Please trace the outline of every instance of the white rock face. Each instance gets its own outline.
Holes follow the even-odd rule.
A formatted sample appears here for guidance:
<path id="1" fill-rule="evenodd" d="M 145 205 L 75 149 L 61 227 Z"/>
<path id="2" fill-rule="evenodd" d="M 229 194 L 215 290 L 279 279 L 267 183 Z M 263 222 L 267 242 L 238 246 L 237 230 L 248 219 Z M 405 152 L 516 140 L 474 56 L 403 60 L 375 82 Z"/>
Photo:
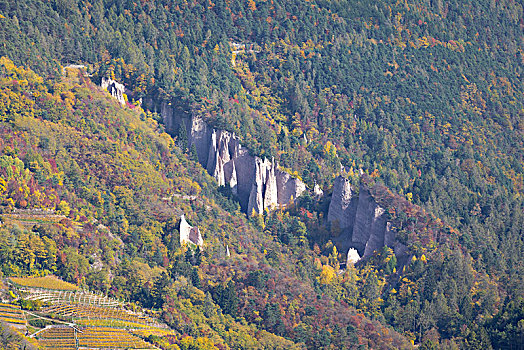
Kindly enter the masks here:
<path id="1" fill-rule="evenodd" d="M 187 113 L 182 109 L 165 102 L 155 104 L 151 99 L 145 103 L 161 113 L 167 132 L 177 132 L 181 126 L 186 128 L 190 147 L 195 147 L 199 162 L 217 182 L 220 186 L 229 186 L 238 199 L 241 207 L 244 212 L 251 214 L 253 210 L 260 215 L 264 210 L 287 205 L 293 200 L 299 197 L 306 189 L 305 184 L 299 179 L 294 178 L 290 175 L 278 169 L 278 164 L 273 160 L 261 159 L 250 154 L 248 150 L 242 146 L 237 136 L 227 130 L 215 130 L 211 128 L 198 116 L 188 117 Z"/>
<path id="2" fill-rule="evenodd" d="M 318 200 L 319 199 L 323 197 L 324 193 L 323 191 L 318 184 L 315 184 L 313 192 L 314 194 L 314 198 Z"/>
<path id="3" fill-rule="evenodd" d="M 352 238 L 353 242 L 363 244 L 361 245 L 366 245 L 372 233 L 372 229 L 377 229 L 380 223 L 376 223 L 379 219 L 384 210 L 377 209 L 378 205 L 367 190 L 362 187 L 361 186 L 358 200 L 358 204 L 355 219 Z M 385 221 L 384 223 L 384 231 L 385 229 Z"/>
<path id="4" fill-rule="evenodd" d="M 371 226 L 370 231 L 369 237 L 366 243 L 364 255 L 366 257 L 372 255 L 374 251 L 379 249 L 383 247 L 385 238 L 386 222 L 384 213 L 384 209 L 377 205 L 374 209 L 372 216 Z"/>
<path id="5" fill-rule="evenodd" d="M 180 235 L 180 244 L 182 245 L 190 243 L 200 246 L 202 248 L 204 242 L 199 230 L 198 227 L 194 227 L 190 226 L 186 220 L 184 215 L 182 215 L 179 229 Z"/>
<path id="6" fill-rule="evenodd" d="M 253 186 L 255 182 L 256 164 L 255 158 L 248 153 L 246 149 L 241 148 L 240 152 L 233 160 L 235 168 L 237 181 L 237 194 L 242 210 L 247 213 Z M 261 190 L 260 188 L 257 190 Z"/>
<path id="7" fill-rule="evenodd" d="M 237 184 L 238 186 L 237 174 L 235 164 L 234 162 L 231 162 L 231 168 L 229 180 L 229 185 L 234 195 L 238 195 L 238 191 Z"/>
<path id="8" fill-rule="evenodd" d="M 116 99 L 123 105 L 125 104 L 125 100 L 124 96 L 125 90 L 125 86 L 109 78 L 102 77 L 101 85 L 102 89 L 106 90 Z"/>
<path id="9" fill-rule="evenodd" d="M 348 250 L 347 257 L 347 264 L 353 264 L 357 263 L 360 259 L 360 256 L 358 252 L 355 248 L 351 248 Z"/>

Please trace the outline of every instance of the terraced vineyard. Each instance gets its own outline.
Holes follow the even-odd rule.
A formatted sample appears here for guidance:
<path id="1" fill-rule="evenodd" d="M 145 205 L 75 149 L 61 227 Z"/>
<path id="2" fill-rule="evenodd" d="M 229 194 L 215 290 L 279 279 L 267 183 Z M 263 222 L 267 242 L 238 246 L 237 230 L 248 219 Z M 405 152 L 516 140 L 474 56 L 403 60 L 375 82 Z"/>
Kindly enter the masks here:
<path id="1" fill-rule="evenodd" d="M 39 278 L 10 278 L 7 282 L 10 286 L 9 291 L 5 290 L 5 295 L 9 294 L 12 298 L 16 295 L 25 300 L 21 302 L 15 299 L 12 304 L 0 303 L 0 320 L 6 322 L 12 327 L 27 329 L 31 333 L 28 337 L 38 342 L 38 346 L 43 349 L 77 350 L 82 349 L 157 349 L 142 339 L 152 334 L 162 336 L 175 334 L 172 330 L 152 317 L 125 309 L 121 301 L 91 292 L 82 290 L 77 286 L 63 281 L 53 276 Z M 39 305 L 36 309 L 32 308 L 26 311 L 16 304 L 27 305 L 27 301 L 40 301 L 45 302 L 47 306 L 43 308 Z M 25 317 L 30 314 L 30 325 Z"/>
<path id="2" fill-rule="evenodd" d="M 25 327 L 26 321 L 25 316 L 23 312 L 19 306 L 14 305 L 10 304 L 0 303 L 0 320 L 7 323 L 15 325 L 24 325 Z"/>
<path id="3" fill-rule="evenodd" d="M 70 291 L 58 291 L 36 290 L 27 289 L 23 291 L 29 292 L 26 299 L 31 300 L 40 300 L 44 302 L 49 302 L 53 304 L 69 304 L 92 305 L 107 307 L 122 307 L 123 303 L 115 299 L 102 296 L 84 291 L 68 292 Z"/>
<path id="4" fill-rule="evenodd" d="M 90 327 L 82 329 L 82 333 L 77 333 L 79 347 L 96 349 L 101 348 L 109 348 L 113 349 L 117 348 L 130 349 L 155 349 L 152 345 L 145 342 L 141 339 L 125 331 L 112 328 L 102 327 Z"/>
<path id="5" fill-rule="evenodd" d="M 110 327 L 122 329 L 127 329 L 135 331 L 140 330 L 144 330 L 148 331 L 154 329 L 152 330 L 157 330 L 157 328 L 142 324 L 133 322 L 117 320 L 109 318 L 100 318 L 96 319 L 92 318 L 84 318 L 82 319 L 75 319 L 75 323 L 79 326 L 83 326 Z"/>
<path id="6" fill-rule="evenodd" d="M 136 336 L 122 330 L 106 327 L 84 327 L 62 326 L 53 326 L 43 330 L 35 336 L 39 340 L 39 344 L 45 349 L 61 349 L 65 350 L 82 349 L 155 349 L 155 347 Z"/>
<path id="7" fill-rule="evenodd" d="M 18 209 L 11 213 L 7 213 L 3 214 L 3 218 L 6 223 L 11 224 L 15 224 L 21 227 L 31 227 L 35 225 L 48 224 L 56 224 L 65 219 L 66 219 L 66 216 L 57 214 L 52 210 L 28 210 Z M 75 223 L 75 225 L 78 229 L 79 225 Z"/>
<path id="8" fill-rule="evenodd" d="M 162 327 L 153 319 L 149 317 L 137 314 L 134 314 L 129 311 L 120 309 L 98 307 L 96 306 L 83 306 L 63 304 L 54 305 L 44 310 L 45 313 L 54 314 L 65 317 L 71 317 L 75 319 L 102 320 L 112 320 L 121 321 L 135 327 L 138 326 L 145 326 Z"/>
<path id="9" fill-rule="evenodd" d="M 67 326 L 56 326 L 51 328 L 47 328 L 42 331 L 36 336 L 38 340 L 40 345 L 45 349 L 77 350 L 77 346 L 75 334 L 75 329 L 71 327 Z"/>

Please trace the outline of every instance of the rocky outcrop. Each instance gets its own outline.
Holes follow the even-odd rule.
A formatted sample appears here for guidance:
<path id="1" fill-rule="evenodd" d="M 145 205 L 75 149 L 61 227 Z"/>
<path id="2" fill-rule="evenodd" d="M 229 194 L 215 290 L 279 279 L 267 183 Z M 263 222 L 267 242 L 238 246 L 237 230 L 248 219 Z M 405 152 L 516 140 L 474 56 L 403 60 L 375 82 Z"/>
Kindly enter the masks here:
<path id="1" fill-rule="evenodd" d="M 261 158 L 251 155 L 247 149 L 241 145 L 239 138 L 229 131 L 213 129 L 199 117 L 185 118 L 175 114 L 169 104 L 161 103 L 159 108 L 168 131 L 175 132 L 181 127 L 186 127 L 190 148 L 195 148 L 199 162 L 216 180 L 220 186 L 229 186 L 234 194 L 238 197 L 242 210 L 249 214 L 255 213 L 260 214 L 265 210 L 287 205 L 302 194 L 307 188 L 302 181 L 279 169 L 275 161 Z"/>
<path id="2" fill-rule="evenodd" d="M 360 256 L 358 252 L 355 248 L 350 248 L 348 251 L 347 256 L 347 260 L 346 264 L 353 264 L 357 263 L 360 259 Z"/>
<path id="3" fill-rule="evenodd" d="M 318 184 L 315 184 L 313 191 L 314 198 L 318 200 L 322 198 L 324 194 L 323 190 L 321 188 Z"/>
<path id="4" fill-rule="evenodd" d="M 187 135 L 189 146 L 195 149 L 200 163 L 217 182 L 221 186 L 229 186 L 238 199 L 242 210 L 250 215 L 254 213 L 261 214 L 265 210 L 288 205 L 306 190 L 305 184 L 299 179 L 280 169 L 274 160 L 270 160 L 251 155 L 247 149 L 241 145 L 239 138 L 229 131 L 213 129 L 198 116 L 189 116 L 187 110 L 180 107 L 176 108 L 167 103 L 155 104 L 147 99 L 144 103 L 162 114 L 167 131 L 181 135 L 180 128 L 184 129 L 182 134 Z M 340 251 L 348 251 L 348 258 L 355 262 L 361 257 L 366 258 L 385 245 L 394 249 L 396 255 L 403 255 L 408 249 L 396 240 L 396 232 L 391 223 L 387 221 L 387 215 L 370 194 L 369 190 L 363 187 L 359 189 L 358 196 L 347 179 L 339 177 L 335 179 L 327 217 L 328 222 L 334 227 L 338 227 L 337 236 L 332 239 Z M 201 242 L 201 237 L 198 231 L 194 231 L 182 217 L 181 224 L 181 241 Z M 315 186 L 314 193 L 315 198 L 322 198 L 323 192 L 319 186 Z"/>
<path id="5" fill-rule="evenodd" d="M 353 197 L 353 192 L 349 180 L 339 175 L 334 182 L 332 196 L 328 213 L 328 222 L 338 224 L 339 227 L 344 229 L 353 228 L 356 210 L 357 201 Z"/>
<path id="6" fill-rule="evenodd" d="M 106 90 L 116 99 L 123 105 L 126 103 L 124 96 L 125 92 L 125 86 L 109 78 L 102 77 L 101 84 L 102 89 Z"/>
<path id="7" fill-rule="evenodd" d="M 192 118 L 191 123 L 190 135 L 190 139 L 191 145 L 194 145 L 196 149 L 199 161 L 203 166 L 205 168 L 206 168 L 210 152 L 211 130 L 204 121 L 200 118 Z"/>
<path id="8" fill-rule="evenodd" d="M 361 187 L 358 199 L 358 204 L 355 218 L 355 222 L 352 235 L 352 242 L 364 248 L 364 257 L 372 255 L 373 251 L 380 248 L 384 245 L 384 238 L 386 226 L 386 218 L 384 209 L 379 206 L 365 188 Z"/>
<path id="9" fill-rule="evenodd" d="M 289 173 L 282 171 L 277 169 L 275 172 L 277 180 L 277 189 L 278 193 L 277 200 L 279 205 L 285 205 L 289 203 L 294 199 L 298 198 L 306 189 L 305 185 L 300 179 L 292 177 Z"/>
<path id="10" fill-rule="evenodd" d="M 264 195 L 264 187 L 267 179 L 268 171 L 268 167 L 267 160 L 263 160 L 255 156 L 255 174 L 254 181 L 251 188 L 248 205 L 247 212 L 248 214 L 257 213 L 261 213 L 265 210 Z"/>
<path id="11" fill-rule="evenodd" d="M 229 186 L 238 199 L 242 210 L 249 214 L 256 213 L 261 214 L 265 210 L 287 205 L 297 198 L 307 189 L 302 181 L 279 169 L 278 164 L 273 160 L 264 159 L 251 155 L 247 149 L 241 145 L 238 137 L 229 131 L 213 129 L 199 116 L 191 116 L 178 105 L 165 102 L 157 102 L 146 99 L 144 103 L 145 108 L 161 113 L 166 130 L 172 134 L 187 135 L 189 147 L 195 149 L 199 162 L 217 182 L 221 186 Z M 182 126 L 184 128 L 183 132 L 179 131 Z"/>
<path id="12" fill-rule="evenodd" d="M 360 187 L 358 196 L 354 196 L 354 191 L 348 180 L 340 176 L 335 181 L 327 218 L 330 225 L 338 225 L 342 232 L 339 236 L 334 239 L 336 244 L 343 250 L 353 248 L 357 250 L 360 256 L 364 258 L 371 256 L 373 252 L 381 248 L 385 245 L 394 249 L 396 255 L 403 254 L 406 249 L 402 244 L 396 241 L 396 233 L 391 223 L 387 221 L 387 216 L 384 209 L 380 207 L 371 195 L 368 189 L 362 186 Z"/>
<path id="13" fill-rule="evenodd" d="M 277 181 L 275 173 L 276 169 L 274 160 L 273 158 L 270 165 L 268 170 L 267 168 L 267 175 L 264 193 L 264 204 L 265 208 L 272 209 L 278 206 L 278 188 Z"/>
<path id="14" fill-rule="evenodd" d="M 180 244 L 183 245 L 189 243 L 196 245 L 202 248 L 204 243 L 198 227 L 194 227 L 190 226 L 186 220 L 184 215 L 182 214 L 179 228 L 180 236 Z"/>

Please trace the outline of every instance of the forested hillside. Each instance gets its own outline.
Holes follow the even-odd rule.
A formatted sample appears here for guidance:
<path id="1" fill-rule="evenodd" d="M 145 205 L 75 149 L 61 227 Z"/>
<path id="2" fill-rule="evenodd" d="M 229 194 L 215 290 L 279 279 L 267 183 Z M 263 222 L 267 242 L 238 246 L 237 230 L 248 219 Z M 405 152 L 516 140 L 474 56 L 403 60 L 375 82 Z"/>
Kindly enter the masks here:
<path id="1" fill-rule="evenodd" d="M 164 311 L 165 320 L 182 334 L 208 337 L 216 347 L 272 347 L 263 339 L 271 333 L 310 348 L 399 346 L 408 339 L 427 348 L 508 348 L 522 337 L 524 282 L 523 201 L 524 181 L 523 6 L 517 1 L 298 1 L 255 0 L 245 1 L 83 1 L 79 0 L 27 1 L 0 0 L 1 122 L 0 204 L 3 211 L 2 268 L 5 275 L 59 274 L 66 279 Z M 310 186 L 320 185 L 326 195 L 318 200 L 308 193 L 288 209 L 246 219 L 237 202 L 196 164 L 192 150 L 183 142 L 187 135 L 166 133 L 156 107 L 164 101 L 180 114 L 202 116 L 211 126 L 235 132 L 254 155 L 274 159 Z M 399 239 L 409 247 L 409 260 L 399 262 L 387 247 L 368 260 L 340 271 L 346 252 L 338 252 L 332 242 L 339 232 L 325 221 L 334 178 L 342 174 L 357 187 L 363 183 L 399 230 Z M 203 232 L 206 248 L 195 257 L 178 245 L 178 218 L 182 213 Z M 20 212 L 36 208 L 55 209 L 60 222 L 20 226 Z M 126 85 L 128 102 L 122 107 L 95 87 L 106 76 Z M 88 75 L 77 69 L 62 69 L 69 64 L 84 64 Z M 34 247 L 45 247 L 46 253 L 34 256 Z M 227 244 L 233 253 L 229 260 L 225 253 Z M 396 330 L 378 330 L 387 325 Z"/>

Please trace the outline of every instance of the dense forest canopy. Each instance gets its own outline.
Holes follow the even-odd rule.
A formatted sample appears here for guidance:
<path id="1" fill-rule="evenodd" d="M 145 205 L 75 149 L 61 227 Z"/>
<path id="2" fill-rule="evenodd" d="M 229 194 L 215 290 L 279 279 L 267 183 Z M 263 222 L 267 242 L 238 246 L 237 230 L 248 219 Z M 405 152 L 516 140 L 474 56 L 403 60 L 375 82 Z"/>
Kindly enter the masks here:
<path id="1" fill-rule="evenodd" d="M 268 0 L 162 1 L 0 0 L 0 23 L 1 89 L 0 198 L 3 211 L 35 207 L 56 208 L 71 220 L 89 225 L 87 231 L 102 232 L 91 221 L 96 219 L 119 238 L 101 235 L 98 243 L 108 267 L 105 275 L 89 273 L 85 237 L 75 237 L 73 223 L 25 232 L 12 231 L 7 237 L 28 237 L 51 250 L 64 246 L 62 263 L 76 261 L 78 268 L 43 259 L 35 265 L 6 252 L 4 274 L 34 274 L 38 271 L 60 271 L 62 276 L 156 308 L 175 301 L 160 299 L 161 271 L 174 280 L 184 275 L 191 288 L 202 289 L 225 314 L 242 317 L 265 330 L 313 348 L 344 345 L 362 329 L 360 321 L 328 335 L 312 329 L 315 312 L 329 313 L 328 301 L 321 298 L 316 311 L 304 310 L 305 322 L 294 324 L 274 292 L 277 271 L 264 271 L 263 261 L 274 267 L 279 260 L 285 266 L 280 279 L 292 271 L 320 296 L 345 304 L 427 346 L 477 348 L 501 348 L 518 339 L 524 291 L 523 236 L 524 189 L 523 6 L 517 1 L 408 0 L 404 1 L 284 1 Z M 183 134 L 167 135 L 152 107 L 163 101 L 190 115 L 199 115 L 215 127 L 235 132 L 254 154 L 275 159 L 311 187 L 318 183 L 327 195 L 320 203 L 307 196 L 293 208 L 246 220 L 238 211 L 238 204 L 193 162 L 191 151 L 180 145 Z M 387 249 L 338 277 L 336 260 L 343 256 L 330 241 L 337 230 L 324 222 L 333 179 L 341 173 L 357 187 L 364 178 L 378 201 L 383 200 L 396 209 L 389 215 L 407 228 L 405 236 L 415 260 L 398 267 Z M 201 227 L 217 254 L 205 250 L 203 266 L 183 254 L 176 242 L 176 216 L 184 212 Z M 249 265 L 253 272 L 224 283 L 228 269 L 241 272 L 244 262 L 217 264 L 224 241 L 241 250 L 257 246 L 259 239 L 275 248 L 263 248 Z M 103 99 L 92 85 L 109 76 L 128 88 L 128 103 L 121 108 Z M 134 261 L 141 261 L 144 280 L 128 281 Z M 68 64 L 84 64 L 90 77 L 63 71 Z M 198 195 L 202 202 L 187 203 L 172 194 Z M 252 305 L 245 305 L 254 292 L 261 300 Z M 450 239 L 436 241 L 434 232 L 440 232 Z M 238 226 L 252 233 L 237 237 Z M 222 334 L 215 342 L 233 344 Z M 180 331 L 197 336 L 202 330 Z M 176 209 L 162 200 L 171 197 Z M 333 317 L 326 315 L 326 332 Z M 299 260 L 304 268 L 292 267 Z"/>

